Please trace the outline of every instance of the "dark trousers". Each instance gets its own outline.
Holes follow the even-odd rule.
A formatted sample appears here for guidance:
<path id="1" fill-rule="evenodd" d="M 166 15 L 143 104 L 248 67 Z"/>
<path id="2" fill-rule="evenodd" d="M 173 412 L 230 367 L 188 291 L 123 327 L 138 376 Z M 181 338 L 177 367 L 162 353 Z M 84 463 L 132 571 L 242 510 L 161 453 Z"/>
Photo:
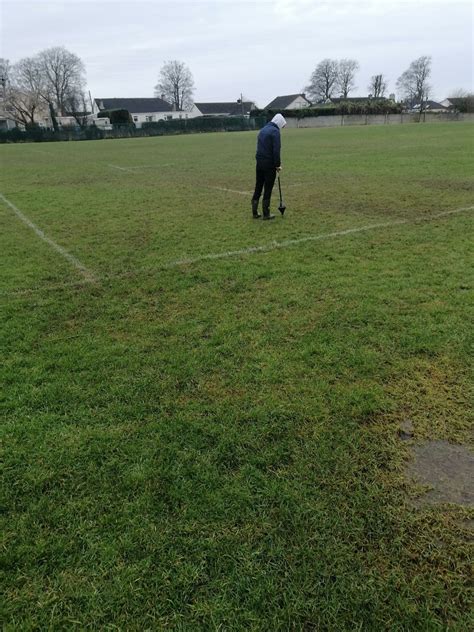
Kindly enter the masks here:
<path id="1" fill-rule="evenodd" d="M 275 167 L 257 161 L 256 172 L 256 182 L 255 189 L 252 200 L 259 200 L 263 189 L 263 200 L 269 203 L 271 198 L 272 191 L 276 177 L 276 171 Z"/>

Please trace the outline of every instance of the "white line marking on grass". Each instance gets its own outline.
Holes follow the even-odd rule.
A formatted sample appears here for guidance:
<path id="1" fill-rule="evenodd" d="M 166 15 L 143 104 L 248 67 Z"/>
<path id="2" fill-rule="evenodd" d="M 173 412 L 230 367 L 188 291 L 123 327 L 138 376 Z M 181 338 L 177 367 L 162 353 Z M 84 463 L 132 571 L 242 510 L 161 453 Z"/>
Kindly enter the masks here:
<path id="1" fill-rule="evenodd" d="M 126 172 L 134 173 L 137 171 L 144 169 L 170 167 L 174 165 L 171 162 L 166 164 L 146 165 L 127 167 L 123 167 L 116 165 L 108 164 L 109 167 L 118 170 Z"/>
<path id="2" fill-rule="evenodd" d="M 109 167 L 114 169 L 126 172 L 134 173 L 133 171 L 128 168 L 126 168 L 110 164 L 108 164 Z"/>
<path id="3" fill-rule="evenodd" d="M 129 167 L 130 170 L 134 170 L 149 169 L 158 168 L 169 167 L 174 166 L 175 163 L 167 163 L 163 164 L 159 163 L 158 164 L 142 165 Z"/>
<path id="4" fill-rule="evenodd" d="M 89 282 L 96 282 L 96 278 L 79 260 L 50 238 L 12 203 L 4 195 L 0 193 L 0 200 L 4 202 L 7 206 L 13 210 L 17 217 L 33 230 L 38 237 L 44 241 L 71 263 L 75 268 L 79 270 L 85 279 Z"/>
<path id="5" fill-rule="evenodd" d="M 274 241 L 267 245 L 253 246 L 237 250 L 218 253 L 212 253 L 191 258 L 187 258 L 173 261 L 157 266 L 124 271 L 104 275 L 101 280 L 106 281 L 136 276 L 140 274 L 153 274 L 161 270 L 170 269 L 207 260 L 215 260 L 256 253 L 267 252 L 300 244 L 306 242 L 322 240 L 380 228 L 432 221 L 442 217 L 474 210 L 474 205 L 446 211 L 424 217 L 419 217 L 411 219 L 404 219 L 374 224 L 316 235 L 312 235 L 297 239 L 287 240 L 280 242 Z M 35 292 L 54 291 L 73 286 L 79 287 L 85 282 L 78 282 L 65 283 L 48 286 L 40 286 L 33 288 L 26 288 L 11 292 L 1 292 L 0 296 L 10 297 L 17 296 L 19 301 L 22 296 Z"/>
<path id="6" fill-rule="evenodd" d="M 219 253 L 214 253 L 191 258 L 187 258 L 170 262 L 164 266 L 170 268 L 196 263 L 201 261 L 227 258 L 261 252 L 267 252 L 300 244 L 313 241 L 318 241 L 367 231 L 375 229 L 433 220 L 441 217 L 474 209 L 474 206 L 470 206 L 442 212 L 426 217 L 420 217 L 413 219 L 404 219 L 374 224 L 316 235 L 312 235 L 296 239 L 286 240 L 280 242 L 274 241 L 267 245 L 253 246 L 232 251 L 226 251 Z"/>
<path id="7" fill-rule="evenodd" d="M 240 191 L 221 187 L 211 186 L 206 186 L 205 184 L 205 188 L 227 192 L 229 192 L 247 196 L 248 195 L 252 195 L 254 191 Z"/>
<path id="8" fill-rule="evenodd" d="M 419 221 L 427 221 L 448 215 L 453 214 L 459 213 L 465 211 L 474 210 L 474 205 L 467 207 L 463 207 L 456 209 L 441 212 L 433 215 L 426 218 L 421 217 L 414 220 L 413 219 L 414 222 Z"/>

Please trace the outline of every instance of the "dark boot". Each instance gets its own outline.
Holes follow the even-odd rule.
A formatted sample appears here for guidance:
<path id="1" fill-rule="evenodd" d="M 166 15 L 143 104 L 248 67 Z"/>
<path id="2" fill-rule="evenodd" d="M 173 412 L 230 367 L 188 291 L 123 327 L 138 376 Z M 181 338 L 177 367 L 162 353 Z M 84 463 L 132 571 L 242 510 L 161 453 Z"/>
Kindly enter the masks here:
<path id="1" fill-rule="evenodd" d="M 258 198 L 257 200 L 252 199 L 252 210 L 253 218 L 255 219 L 259 219 L 261 216 L 262 215 L 258 213 L 258 206 L 259 202 Z"/>
<path id="2" fill-rule="evenodd" d="M 270 201 L 264 199 L 262 203 L 263 209 L 263 220 L 271 220 L 275 218 L 275 215 L 271 214 L 270 211 Z"/>

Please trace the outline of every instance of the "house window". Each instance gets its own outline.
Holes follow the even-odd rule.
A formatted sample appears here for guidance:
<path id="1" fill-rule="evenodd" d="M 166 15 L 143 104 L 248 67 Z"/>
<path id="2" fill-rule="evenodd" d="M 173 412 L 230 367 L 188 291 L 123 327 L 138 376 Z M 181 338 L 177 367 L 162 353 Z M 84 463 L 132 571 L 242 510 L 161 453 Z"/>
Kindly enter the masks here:
<path id="1" fill-rule="evenodd" d="M 146 122 L 153 122 L 154 118 L 154 116 L 153 115 L 149 115 L 147 116 L 146 117 Z"/>
<path id="2" fill-rule="evenodd" d="M 172 115 L 167 115 L 166 120 L 172 120 Z"/>
<path id="3" fill-rule="evenodd" d="M 134 122 L 138 122 L 138 116 L 133 116 L 133 118 Z"/>

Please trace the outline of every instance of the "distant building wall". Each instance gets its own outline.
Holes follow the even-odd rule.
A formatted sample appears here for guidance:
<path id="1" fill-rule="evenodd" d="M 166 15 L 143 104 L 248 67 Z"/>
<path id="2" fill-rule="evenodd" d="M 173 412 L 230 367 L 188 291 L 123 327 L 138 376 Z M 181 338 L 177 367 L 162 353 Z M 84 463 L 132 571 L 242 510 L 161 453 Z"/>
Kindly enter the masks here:
<path id="1" fill-rule="evenodd" d="M 414 113 L 404 113 L 402 114 L 391 114 L 385 115 L 381 114 L 369 115 L 339 115 L 312 117 L 307 117 L 299 119 L 287 117 L 287 124 L 288 128 L 315 128 L 332 127 L 358 125 L 375 125 L 411 123 L 418 123 L 421 115 Z M 455 121 L 474 122 L 474 113 L 428 113 L 422 114 L 422 122 L 429 123 Z"/>
<path id="2" fill-rule="evenodd" d="M 146 122 L 156 122 L 161 120 L 182 119 L 188 118 L 188 113 L 180 111 L 169 111 L 167 112 L 159 112 L 137 113 L 130 112 L 134 123 L 137 128 L 141 128 L 142 124 Z"/>

